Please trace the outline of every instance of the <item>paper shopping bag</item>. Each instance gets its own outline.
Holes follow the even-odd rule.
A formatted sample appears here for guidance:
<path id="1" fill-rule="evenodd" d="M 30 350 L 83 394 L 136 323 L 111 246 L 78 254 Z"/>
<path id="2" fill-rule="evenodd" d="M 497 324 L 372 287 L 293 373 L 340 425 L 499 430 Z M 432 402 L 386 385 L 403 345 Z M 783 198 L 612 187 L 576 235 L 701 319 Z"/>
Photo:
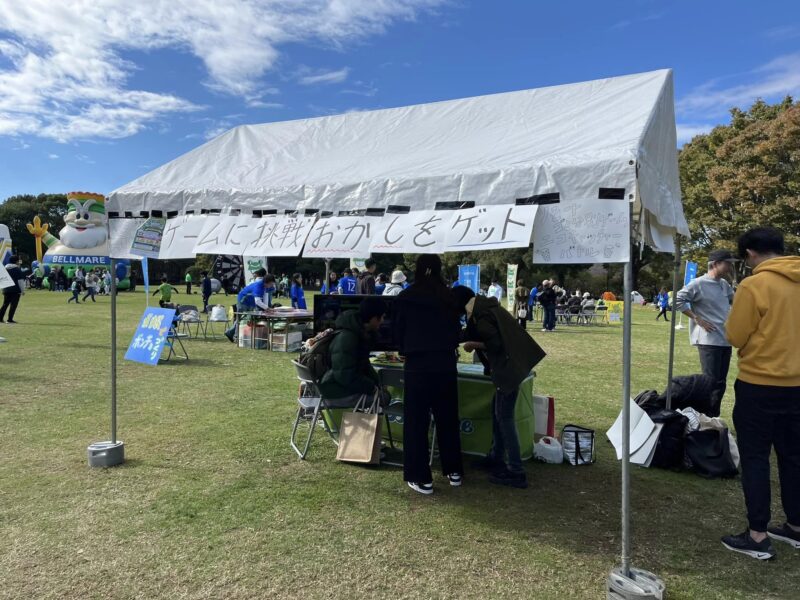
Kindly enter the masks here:
<path id="1" fill-rule="evenodd" d="M 555 437 L 554 397 L 550 396 L 533 395 L 533 403 L 535 426 L 535 441 L 539 441 L 543 437 Z"/>
<path id="2" fill-rule="evenodd" d="M 380 416 L 377 412 L 378 404 L 378 396 L 376 395 L 368 412 L 359 412 L 362 403 L 356 406 L 354 412 L 343 413 L 339 435 L 339 443 L 336 460 L 366 464 L 378 464 L 380 460 L 381 434 L 381 423 Z M 362 400 L 366 405 L 366 396 Z"/>

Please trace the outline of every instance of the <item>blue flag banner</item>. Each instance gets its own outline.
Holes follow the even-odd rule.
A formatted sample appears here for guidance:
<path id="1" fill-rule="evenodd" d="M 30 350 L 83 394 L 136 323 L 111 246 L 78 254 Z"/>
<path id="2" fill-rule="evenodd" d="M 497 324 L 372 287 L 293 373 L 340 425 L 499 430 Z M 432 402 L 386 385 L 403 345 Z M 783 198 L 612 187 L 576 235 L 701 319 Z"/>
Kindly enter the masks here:
<path id="1" fill-rule="evenodd" d="M 460 285 L 470 288 L 477 294 L 480 289 L 480 265 L 459 265 L 458 270 L 458 281 Z"/>
<path id="2" fill-rule="evenodd" d="M 152 365 L 157 365 L 175 314 L 175 309 L 147 308 L 144 313 L 126 353 L 124 359 Z"/>
<path id="3" fill-rule="evenodd" d="M 687 261 L 686 266 L 684 282 L 684 286 L 690 282 L 697 277 L 697 273 L 698 263 L 694 262 Z"/>
<path id="4" fill-rule="evenodd" d="M 147 257 L 142 257 L 141 262 L 143 281 L 145 292 L 147 294 L 149 294 L 149 266 Z"/>

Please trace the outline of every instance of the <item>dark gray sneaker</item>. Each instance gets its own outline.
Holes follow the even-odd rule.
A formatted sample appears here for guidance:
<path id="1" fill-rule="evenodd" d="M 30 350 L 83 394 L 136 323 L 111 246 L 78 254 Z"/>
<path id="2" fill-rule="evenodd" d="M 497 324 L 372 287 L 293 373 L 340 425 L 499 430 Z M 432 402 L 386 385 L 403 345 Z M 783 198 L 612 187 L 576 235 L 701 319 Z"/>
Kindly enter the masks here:
<path id="1" fill-rule="evenodd" d="M 768 528 L 767 533 L 770 538 L 787 543 L 796 549 L 800 549 L 800 532 L 798 532 L 789 527 L 785 522 L 781 527 L 772 527 Z"/>
<path id="2" fill-rule="evenodd" d="M 489 478 L 490 483 L 512 487 L 520 489 L 524 489 L 528 487 L 527 477 L 525 473 L 515 473 L 505 470 L 491 474 Z"/>
<path id="3" fill-rule="evenodd" d="M 769 536 L 760 542 L 756 542 L 750 535 L 749 530 L 745 530 L 744 532 L 738 535 L 734 535 L 724 536 L 721 540 L 723 545 L 729 550 L 745 554 L 759 560 L 769 560 L 775 557 L 776 554 L 772 546 Z"/>

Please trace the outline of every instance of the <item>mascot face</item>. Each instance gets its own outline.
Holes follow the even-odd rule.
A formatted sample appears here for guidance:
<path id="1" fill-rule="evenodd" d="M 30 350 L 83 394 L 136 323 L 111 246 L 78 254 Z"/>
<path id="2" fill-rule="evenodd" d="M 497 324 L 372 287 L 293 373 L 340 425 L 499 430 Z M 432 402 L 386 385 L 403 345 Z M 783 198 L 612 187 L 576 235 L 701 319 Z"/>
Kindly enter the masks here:
<path id="1" fill-rule="evenodd" d="M 68 200 L 68 212 L 64 219 L 66 225 L 60 232 L 60 241 L 69 248 L 80 249 L 94 248 L 104 243 L 107 239 L 107 232 L 104 220 L 104 207 L 93 199 L 89 199 L 82 202 L 73 198 Z"/>

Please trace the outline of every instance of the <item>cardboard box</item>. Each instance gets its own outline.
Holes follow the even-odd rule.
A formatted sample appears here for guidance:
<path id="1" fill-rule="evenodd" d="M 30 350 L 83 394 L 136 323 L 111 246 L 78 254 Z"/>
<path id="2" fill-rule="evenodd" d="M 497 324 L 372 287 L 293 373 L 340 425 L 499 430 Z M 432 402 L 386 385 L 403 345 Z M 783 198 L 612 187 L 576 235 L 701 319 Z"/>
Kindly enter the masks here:
<path id="1" fill-rule="evenodd" d="M 291 332 L 289 333 L 272 333 L 270 341 L 270 347 L 273 351 L 288 352 L 292 352 L 299 351 L 302 341 L 302 332 Z"/>

